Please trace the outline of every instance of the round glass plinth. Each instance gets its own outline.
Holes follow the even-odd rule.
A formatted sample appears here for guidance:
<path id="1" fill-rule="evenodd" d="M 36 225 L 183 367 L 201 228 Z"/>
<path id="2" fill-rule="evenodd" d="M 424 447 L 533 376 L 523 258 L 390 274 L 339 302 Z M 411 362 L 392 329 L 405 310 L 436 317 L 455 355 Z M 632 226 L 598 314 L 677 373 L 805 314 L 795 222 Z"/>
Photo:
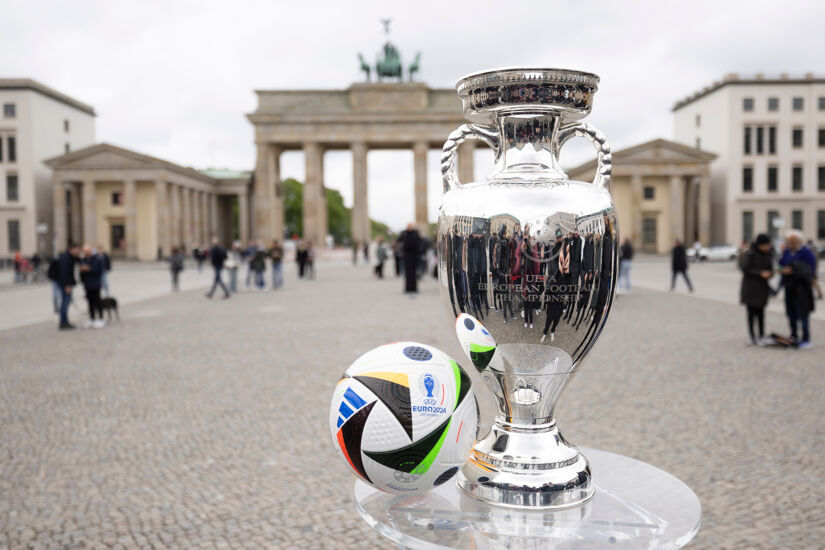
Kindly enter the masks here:
<path id="1" fill-rule="evenodd" d="M 356 509 L 363 519 L 382 535 L 409 549 L 599 549 L 675 549 L 686 545 L 700 529 L 701 504 L 691 489 L 675 477 L 656 467 L 621 455 L 595 449 L 581 448 L 591 465 L 595 490 L 594 496 L 583 505 L 555 511 L 531 510 L 488 504 L 464 495 L 452 481 L 432 491 L 418 495 L 390 495 L 374 489 L 360 480 L 355 483 Z"/>

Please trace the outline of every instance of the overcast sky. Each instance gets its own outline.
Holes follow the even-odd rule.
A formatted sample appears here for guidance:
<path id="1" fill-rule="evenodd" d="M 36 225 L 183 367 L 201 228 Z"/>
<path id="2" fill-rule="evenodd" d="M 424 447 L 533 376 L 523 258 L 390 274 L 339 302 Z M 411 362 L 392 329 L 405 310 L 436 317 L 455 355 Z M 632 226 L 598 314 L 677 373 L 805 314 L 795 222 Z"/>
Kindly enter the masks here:
<path id="1" fill-rule="evenodd" d="M 77 2 L 0 0 L 0 77 L 30 77 L 96 107 L 98 139 L 192 167 L 254 168 L 253 128 L 244 115 L 256 109 L 254 89 L 344 88 L 363 79 L 356 56 L 361 51 L 371 62 L 385 39 L 379 18 L 392 17 L 391 39 L 399 48 L 406 66 L 418 50 L 422 55 L 419 79 L 434 87 L 452 87 L 459 76 L 487 68 L 522 65 L 575 68 L 599 73 L 601 82 L 589 121 L 605 133 L 614 150 L 673 133 L 670 109 L 675 101 L 731 72 L 801 75 L 809 71 L 825 75 L 824 3 L 813 1 L 589 1 L 575 0 L 438 2 L 318 1 L 85 1 Z M 371 152 L 368 159 L 370 216 L 399 228 L 413 217 L 413 179 L 412 152 Z M 348 205 L 352 202 L 352 165 L 347 152 L 326 154 L 325 183 L 342 192 Z M 441 192 L 436 150 L 429 155 L 429 212 L 434 222 Z M 296 152 L 283 155 L 282 176 L 304 179 L 303 155 Z M 562 154 L 562 166 L 572 166 L 590 158 L 588 143 L 570 144 Z M 487 152 L 478 152 L 475 175 L 481 179 L 491 165 Z"/>

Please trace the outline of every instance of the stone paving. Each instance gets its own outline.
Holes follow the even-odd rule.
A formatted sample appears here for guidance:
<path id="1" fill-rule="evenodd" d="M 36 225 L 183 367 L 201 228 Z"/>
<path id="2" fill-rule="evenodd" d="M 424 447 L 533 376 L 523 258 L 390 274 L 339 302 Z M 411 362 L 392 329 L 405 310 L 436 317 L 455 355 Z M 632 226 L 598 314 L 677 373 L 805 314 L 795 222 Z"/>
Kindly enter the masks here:
<path id="1" fill-rule="evenodd" d="M 416 299 L 401 295 L 401 280 L 373 281 L 366 267 L 320 263 L 316 281 L 297 281 L 289 264 L 285 289 L 277 292 L 243 292 L 228 300 L 208 301 L 200 289 L 129 304 L 121 310 L 122 323 L 99 330 L 57 332 L 52 321 L 0 332 L 0 548 L 395 548 L 358 518 L 351 497 L 353 477 L 334 452 L 327 425 L 327 408 L 334 384 L 350 362 L 371 347 L 399 339 L 422 340 L 458 357 L 459 351 L 439 305 L 435 283 L 428 279 Z M 704 504 L 703 528 L 691 547 L 706 549 L 822 549 L 825 542 L 825 322 L 813 322 L 814 349 L 802 352 L 744 347 L 744 312 L 739 306 L 672 293 L 641 289 L 619 297 L 600 341 L 559 403 L 557 417 L 566 436 L 574 443 L 629 455 L 668 470 L 691 486 Z M 785 327 L 783 317 L 769 313 L 768 326 Z M 483 398 L 484 418 L 490 418 L 492 402 Z"/>

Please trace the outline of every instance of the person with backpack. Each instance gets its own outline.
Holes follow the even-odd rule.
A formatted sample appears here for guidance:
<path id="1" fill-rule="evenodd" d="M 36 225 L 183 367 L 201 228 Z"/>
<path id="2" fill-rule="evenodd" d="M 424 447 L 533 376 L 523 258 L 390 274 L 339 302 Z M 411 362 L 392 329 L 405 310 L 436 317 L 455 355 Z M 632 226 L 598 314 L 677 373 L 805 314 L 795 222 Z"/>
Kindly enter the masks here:
<path id="1" fill-rule="evenodd" d="M 223 264 L 227 257 L 226 251 L 220 246 L 218 237 L 212 237 L 212 247 L 210 250 L 209 255 L 214 271 L 214 280 L 211 289 L 206 295 L 210 300 L 218 286 L 220 286 L 224 292 L 224 299 L 230 298 L 230 293 L 228 289 L 221 279 L 221 272 L 223 268 Z"/>
<path id="2" fill-rule="evenodd" d="M 181 250 L 177 247 L 173 247 L 169 260 L 170 264 L 170 271 L 172 279 L 172 292 L 179 292 L 179 275 L 184 269 L 184 265 L 185 257 Z"/>

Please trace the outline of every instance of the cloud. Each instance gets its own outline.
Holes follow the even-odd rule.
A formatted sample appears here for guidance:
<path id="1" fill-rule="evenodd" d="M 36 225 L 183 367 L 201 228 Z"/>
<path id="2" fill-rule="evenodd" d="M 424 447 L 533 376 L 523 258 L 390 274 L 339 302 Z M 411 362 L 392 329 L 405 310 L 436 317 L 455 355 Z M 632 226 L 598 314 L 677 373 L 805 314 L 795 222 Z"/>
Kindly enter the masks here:
<path id="1" fill-rule="evenodd" d="M 422 51 L 420 78 L 432 86 L 449 87 L 465 73 L 492 67 L 520 65 L 558 66 L 591 70 L 602 77 L 590 122 L 601 129 L 615 149 L 671 134 L 672 103 L 729 72 L 799 74 L 820 69 L 825 37 L 820 28 L 825 4 L 798 1 L 700 2 L 683 3 L 652 1 L 615 2 L 539 1 L 521 3 L 517 12 L 498 1 L 477 1 L 469 11 L 463 3 L 423 1 L 406 3 L 318 1 L 298 2 L 121 1 L 49 2 L 0 2 L 4 30 L 0 37 L 0 75 L 32 77 L 97 107 L 97 138 L 186 165 L 251 169 L 254 165 L 253 130 L 244 115 L 255 109 L 255 89 L 343 88 L 360 79 L 356 54 L 361 51 L 372 62 L 385 37 L 378 18 L 393 17 L 391 37 L 408 63 L 417 51 Z M 399 229 L 413 216 L 411 152 L 370 153 L 370 215 Z M 326 161 L 326 182 L 351 202 L 351 163 L 344 153 L 330 153 Z M 440 187 L 436 153 L 429 156 L 430 216 L 434 219 Z M 592 155 L 587 145 L 571 145 L 562 153 L 562 165 L 572 167 Z M 301 155 L 287 154 L 283 161 L 283 176 L 304 176 Z M 479 155 L 477 176 L 488 165 Z"/>

